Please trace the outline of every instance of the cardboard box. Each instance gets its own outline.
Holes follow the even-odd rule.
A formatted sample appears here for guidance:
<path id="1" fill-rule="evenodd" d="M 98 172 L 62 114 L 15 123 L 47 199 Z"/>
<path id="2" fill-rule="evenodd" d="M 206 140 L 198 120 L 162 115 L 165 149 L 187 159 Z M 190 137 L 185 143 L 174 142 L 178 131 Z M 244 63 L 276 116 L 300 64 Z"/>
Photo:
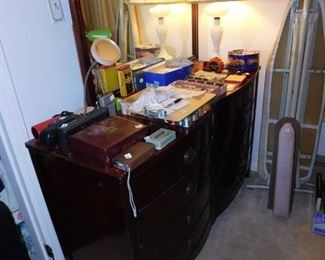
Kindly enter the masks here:
<path id="1" fill-rule="evenodd" d="M 225 83 L 235 83 L 239 84 L 243 83 L 246 79 L 247 77 L 248 76 L 244 74 L 240 75 L 232 74 L 228 76 L 225 79 Z"/>
<path id="2" fill-rule="evenodd" d="M 117 68 L 118 79 L 120 91 L 120 95 L 123 97 L 125 97 L 129 95 L 134 92 L 134 89 L 132 77 L 132 72 L 131 67 L 129 63 L 127 63 L 122 65 Z"/>
<path id="3" fill-rule="evenodd" d="M 319 171 L 316 175 L 315 195 L 316 203 L 315 211 L 313 219 L 312 230 L 315 233 L 325 236 L 325 200 L 324 196 L 325 190 L 325 182 L 323 181 L 324 177 Z"/>
<path id="4" fill-rule="evenodd" d="M 185 79 L 187 75 L 191 73 L 193 64 L 182 67 L 174 68 L 168 68 L 165 66 L 165 62 L 163 62 L 144 70 L 144 77 L 147 88 L 148 87 L 168 86 L 171 82 L 181 79 Z"/>
<path id="5" fill-rule="evenodd" d="M 119 89 L 119 84 L 117 71 L 116 66 L 112 66 L 108 67 L 104 66 L 101 66 L 99 69 L 102 81 L 102 85 L 104 93 L 102 94 L 106 94 L 108 93 L 116 90 Z"/>
<path id="6" fill-rule="evenodd" d="M 314 234 L 315 233 L 325 236 L 325 214 L 320 212 L 315 212 L 313 220 L 312 230 Z"/>
<path id="7" fill-rule="evenodd" d="M 160 63 L 163 59 L 159 58 L 151 59 L 147 59 L 141 58 L 143 59 L 138 59 L 122 64 L 120 64 L 117 68 L 118 81 L 120 89 L 120 93 L 122 97 L 128 97 L 131 93 L 139 91 L 146 87 L 144 77 L 144 69 L 149 68 L 155 64 Z"/>

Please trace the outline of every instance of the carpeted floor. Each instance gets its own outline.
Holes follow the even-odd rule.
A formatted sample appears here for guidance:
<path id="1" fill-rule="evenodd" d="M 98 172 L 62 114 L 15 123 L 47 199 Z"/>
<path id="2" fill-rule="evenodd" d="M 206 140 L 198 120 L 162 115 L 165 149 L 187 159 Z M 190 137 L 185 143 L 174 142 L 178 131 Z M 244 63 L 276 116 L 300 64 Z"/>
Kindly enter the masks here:
<path id="1" fill-rule="evenodd" d="M 325 260 L 325 237 L 311 233 L 311 226 L 314 207 L 314 196 L 309 194 L 295 193 L 292 212 L 288 219 L 273 216 L 272 210 L 267 209 L 268 190 L 250 190 L 246 188 L 246 184 L 250 184 L 258 177 L 253 175 L 248 179 L 246 179 L 244 184 L 232 203 L 217 219 L 210 232 L 209 237 L 196 260 L 264 260 Z"/>

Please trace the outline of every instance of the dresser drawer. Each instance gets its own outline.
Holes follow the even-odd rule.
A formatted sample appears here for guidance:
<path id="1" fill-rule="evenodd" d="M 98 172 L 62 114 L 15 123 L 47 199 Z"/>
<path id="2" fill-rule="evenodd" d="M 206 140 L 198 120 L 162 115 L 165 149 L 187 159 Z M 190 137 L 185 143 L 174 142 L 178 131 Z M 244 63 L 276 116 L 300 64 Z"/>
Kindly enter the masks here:
<path id="1" fill-rule="evenodd" d="M 152 203 L 173 187 L 183 178 L 192 178 L 199 174 L 198 154 L 197 153 L 196 144 L 193 137 L 189 136 L 188 138 L 181 140 L 182 144 L 171 148 L 172 152 L 164 154 L 164 152 L 158 153 L 158 156 L 163 157 L 155 162 L 154 158 L 149 162 L 144 164 L 133 172 L 131 172 L 131 183 L 134 197 L 138 210 L 140 211 L 147 206 Z"/>
<path id="2" fill-rule="evenodd" d="M 203 211 L 200 217 L 193 227 L 189 232 L 189 233 L 184 236 L 183 237 L 178 245 L 177 250 L 175 255 L 171 255 L 169 259 L 177 260 L 184 259 L 190 259 L 194 252 L 198 250 L 198 246 L 202 246 L 207 237 L 211 227 L 210 210 L 210 205 L 207 205 Z"/>
<path id="3" fill-rule="evenodd" d="M 137 239 L 140 248 L 146 245 L 154 243 L 155 244 L 159 243 L 159 240 L 170 239 L 177 237 L 177 233 L 182 234 L 192 227 L 200 216 L 205 206 L 208 204 L 210 191 L 209 187 L 210 187 L 208 179 L 194 182 L 187 179 L 177 185 L 160 200 L 140 213 L 137 222 Z"/>

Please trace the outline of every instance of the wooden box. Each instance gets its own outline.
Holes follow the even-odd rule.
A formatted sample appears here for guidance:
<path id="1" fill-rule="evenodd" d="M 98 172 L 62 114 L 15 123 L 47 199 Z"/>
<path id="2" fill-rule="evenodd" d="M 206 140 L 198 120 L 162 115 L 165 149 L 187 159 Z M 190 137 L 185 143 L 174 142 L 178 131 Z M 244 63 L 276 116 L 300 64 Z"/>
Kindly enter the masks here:
<path id="1" fill-rule="evenodd" d="M 98 122 L 97 122 L 73 135 L 70 138 L 70 146 L 72 154 L 72 157 L 99 169 L 106 169 L 112 166 L 112 158 L 119 154 L 133 144 L 143 139 L 148 129 L 145 125 L 139 123 L 119 116 L 113 116 Z"/>

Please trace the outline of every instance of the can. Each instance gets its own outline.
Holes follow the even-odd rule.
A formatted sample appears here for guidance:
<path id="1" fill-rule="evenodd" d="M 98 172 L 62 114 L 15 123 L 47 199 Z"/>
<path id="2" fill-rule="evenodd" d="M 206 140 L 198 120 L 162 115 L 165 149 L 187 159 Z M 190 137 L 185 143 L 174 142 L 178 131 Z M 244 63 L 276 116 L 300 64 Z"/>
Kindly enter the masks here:
<path id="1" fill-rule="evenodd" d="M 254 72 L 258 70 L 259 66 L 259 51 L 253 50 L 236 49 L 228 52 L 228 65 L 227 67 L 229 71 L 234 72 Z"/>
<path id="2" fill-rule="evenodd" d="M 160 51 L 160 46 L 157 44 L 143 44 L 141 45 L 137 45 L 135 46 L 136 58 L 139 58 L 147 56 L 158 56 L 158 55 Z"/>

